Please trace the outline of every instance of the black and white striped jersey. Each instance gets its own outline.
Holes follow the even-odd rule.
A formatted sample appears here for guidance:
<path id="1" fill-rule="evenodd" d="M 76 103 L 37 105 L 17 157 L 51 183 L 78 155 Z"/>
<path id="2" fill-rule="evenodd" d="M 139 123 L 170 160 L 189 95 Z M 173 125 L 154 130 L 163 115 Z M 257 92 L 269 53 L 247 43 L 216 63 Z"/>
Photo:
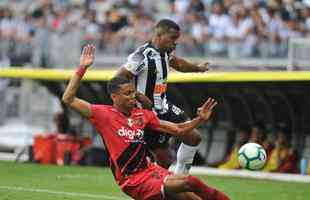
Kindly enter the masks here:
<path id="1" fill-rule="evenodd" d="M 135 75 L 135 83 L 137 91 L 142 93 L 152 100 L 154 105 L 154 109 L 158 112 L 163 113 L 168 110 L 168 106 L 166 97 L 167 83 L 167 75 L 169 71 L 169 53 L 160 53 L 150 42 L 145 44 L 140 47 L 134 52 L 128 56 L 127 61 L 122 67 L 124 67 L 133 74 Z"/>

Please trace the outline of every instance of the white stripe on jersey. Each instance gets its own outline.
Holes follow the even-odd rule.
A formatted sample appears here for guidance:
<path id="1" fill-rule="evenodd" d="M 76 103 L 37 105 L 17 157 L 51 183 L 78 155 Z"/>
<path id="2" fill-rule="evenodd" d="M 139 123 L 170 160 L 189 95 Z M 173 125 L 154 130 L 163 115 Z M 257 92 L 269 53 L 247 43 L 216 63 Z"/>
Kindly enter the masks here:
<path id="1" fill-rule="evenodd" d="M 135 77 L 137 77 L 136 80 L 136 87 L 137 91 L 141 92 L 142 94 L 146 94 L 146 90 L 147 82 L 148 71 L 147 67 L 143 67 L 145 68 Z M 143 51 L 144 59 L 145 66 L 148 66 L 149 62 L 148 64 L 147 54 L 151 51 L 153 50 L 151 48 L 147 48 Z"/>
<path id="2" fill-rule="evenodd" d="M 136 75 L 136 83 L 137 91 L 141 92 L 147 96 L 152 100 L 157 111 L 158 110 L 164 111 L 162 110 L 167 107 L 166 102 L 166 94 L 161 94 L 163 95 L 153 93 L 153 96 L 149 96 L 150 91 L 146 91 L 151 87 L 150 84 L 155 84 L 157 85 L 162 84 L 166 84 L 167 80 L 164 76 L 163 67 L 165 67 L 168 74 L 169 70 L 169 57 L 166 52 L 164 60 L 166 66 L 162 66 L 162 61 L 160 53 L 154 47 L 149 44 L 151 43 L 146 43 L 138 49 L 133 53 L 128 56 L 127 61 L 124 66 L 127 70 Z M 155 70 L 155 74 L 150 75 L 156 77 L 156 80 L 152 80 L 147 76 L 150 76 L 149 71 L 150 67 L 149 59 L 154 60 L 156 69 Z M 150 89 L 154 91 L 155 85 Z"/>

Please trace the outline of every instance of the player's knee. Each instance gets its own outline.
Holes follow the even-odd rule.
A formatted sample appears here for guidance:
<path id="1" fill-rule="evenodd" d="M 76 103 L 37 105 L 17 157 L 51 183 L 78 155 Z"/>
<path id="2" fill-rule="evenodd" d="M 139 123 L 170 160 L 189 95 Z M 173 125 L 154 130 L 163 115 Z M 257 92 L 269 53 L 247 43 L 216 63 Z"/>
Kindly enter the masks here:
<path id="1" fill-rule="evenodd" d="M 198 146 L 200 143 L 202 139 L 200 135 L 201 134 L 192 134 L 191 137 L 186 138 L 184 141 L 185 144 L 192 146 Z"/>
<path id="2" fill-rule="evenodd" d="M 191 146 L 198 146 L 200 143 L 202 139 L 200 132 L 196 129 L 194 129 L 192 134 L 193 138 L 193 145 Z"/>
<path id="3" fill-rule="evenodd" d="M 201 142 L 202 139 L 200 134 L 195 134 L 194 142 L 194 146 L 198 146 Z"/>

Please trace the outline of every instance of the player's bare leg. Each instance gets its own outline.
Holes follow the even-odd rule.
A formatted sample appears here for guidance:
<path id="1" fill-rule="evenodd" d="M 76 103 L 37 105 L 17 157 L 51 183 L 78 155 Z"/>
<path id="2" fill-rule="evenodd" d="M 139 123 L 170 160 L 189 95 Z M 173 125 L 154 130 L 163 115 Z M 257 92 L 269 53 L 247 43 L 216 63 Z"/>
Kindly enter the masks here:
<path id="1" fill-rule="evenodd" d="M 157 164 L 162 167 L 166 169 L 168 169 L 172 163 L 174 159 L 173 160 L 173 156 L 168 144 L 165 146 L 161 146 L 163 147 L 156 148 L 151 151 L 152 155 L 154 158 Z"/>
<path id="2" fill-rule="evenodd" d="M 168 177 L 164 185 L 164 189 L 165 193 L 168 197 L 172 197 L 172 199 L 182 200 L 186 197 L 191 200 L 196 200 L 200 198 L 202 200 L 231 200 L 225 194 L 213 188 L 206 185 L 201 181 L 197 178 L 193 176 L 177 175 L 173 175 Z M 190 193 L 195 193 L 193 194 Z"/>
<path id="3" fill-rule="evenodd" d="M 170 176 L 167 180 L 165 185 L 165 194 L 167 198 L 167 199 L 172 200 L 203 200 L 200 197 L 191 192 L 184 192 L 174 193 L 166 191 L 167 190 L 166 187 L 173 187 L 173 188 L 177 187 L 177 184 L 180 184 L 180 180 L 181 181 L 185 178 L 182 176 Z"/>
<path id="4" fill-rule="evenodd" d="M 198 146 L 201 140 L 201 138 L 200 133 L 195 128 L 193 131 L 185 136 L 179 138 L 182 142 L 177 151 L 176 167 L 175 168 L 174 173 L 177 174 L 188 174 L 193 162 L 194 157 L 197 151 Z M 168 143 L 164 145 L 161 145 L 151 150 L 153 156 L 157 164 L 164 168 L 168 169 L 172 163 L 175 158 L 175 156 L 172 152 Z M 171 138 L 170 141 L 175 140 L 174 138 Z"/>
<path id="5" fill-rule="evenodd" d="M 176 166 L 174 172 L 176 174 L 188 174 L 193 162 L 194 157 L 197 151 L 199 143 L 201 142 L 201 137 L 199 131 L 195 128 L 191 133 L 186 135 L 187 136 L 180 137 L 180 138 L 182 142 L 178 149 L 177 154 L 177 159 Z"/>
<path id="6" fill-rule="evenodd" d="M 181 141 L 187 145 L 192 146 L 198 146 L 200 143 L 202 139 L 200 133 L 197 129 L 194 129 L 194 130 L 184 136 L 178 138 L 181 140 Z"/>

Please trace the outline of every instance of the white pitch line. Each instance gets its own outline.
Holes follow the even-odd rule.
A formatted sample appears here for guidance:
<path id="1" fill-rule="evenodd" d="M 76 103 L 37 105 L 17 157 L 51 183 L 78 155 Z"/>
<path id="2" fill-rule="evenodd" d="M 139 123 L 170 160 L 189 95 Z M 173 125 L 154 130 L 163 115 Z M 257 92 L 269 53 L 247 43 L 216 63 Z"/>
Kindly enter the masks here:
<path id="1" fill-rule="evenodd" d="M 202 175 L 207 175 L 222 176 L 233 177 L 250 178 L 266 180 L 268 180 L 290 182 L 310 183 L 310 176 L 297 174 L 293 174 L 275 173 L 257 171 L 239 170 L 223 170 L 216 168 L 201 167 L 195 166 L 197 167 L 192 167 L 190 172 L 191 174 Z"/>
<path id="2" fill-rule="evenodd" d="M 115 196 L 99 195 L 84 193 L 77 193 L 69 192 L 59 191 L 44 189 L 29 188 L 9 186 L 0 186 L 0 190 L 4 190 L 19 191 L 31 192 L 44 193 L 52 194 L 57 195 L 73 196 L 82 197 L 92 198 L 105 200 L 130 200 L 128 199 L 123 199 L 120 197 Z"/>

